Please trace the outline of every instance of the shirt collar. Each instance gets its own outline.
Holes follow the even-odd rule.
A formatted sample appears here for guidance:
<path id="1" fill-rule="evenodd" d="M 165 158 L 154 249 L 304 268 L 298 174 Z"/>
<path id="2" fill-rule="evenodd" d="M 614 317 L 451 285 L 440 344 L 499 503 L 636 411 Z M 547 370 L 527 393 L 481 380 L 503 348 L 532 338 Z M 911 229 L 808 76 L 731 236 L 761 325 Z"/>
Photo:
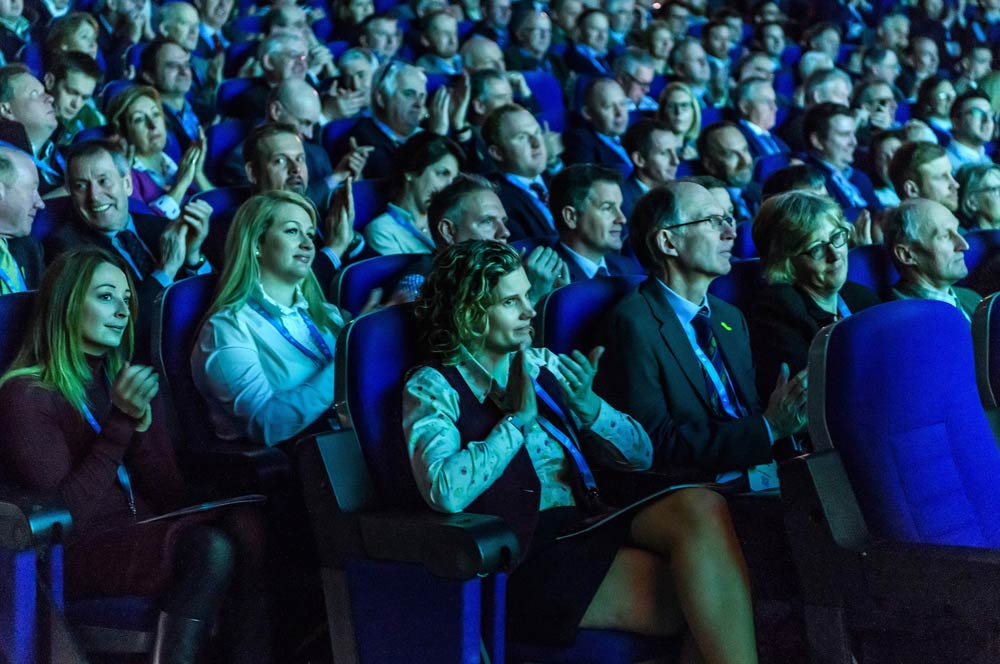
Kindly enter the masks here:
<path id="1" fill-rule="evenodd" d="M 482 403 L 492 394 L 497 403 L 502 402 L 506 395 L 506 383 L 509 372 L 510 360 L 514 357 L 514 352 L 509 355 L 506 362 L 498 366 L 496 375 L 491 375 L 464 345 L 460 345 L 456 369 L 477 400 Z M 528 363 L 529 375 L 533 378 L 537 378 L 541 367 L 529 351 L 528 356 Z"/>
<path id="2" fill-rule="evenodd" d="M 963 144 L 956 140 L 952 140 L 949 145 L 956 155 L 966 160 L 984 160 L 985 154 L 985 148 L 983 145 L 978 149 Z"/>
<path id="3" fill-rule="evenodd" d="M 762 136 L 769 135 L 769 132 L 760 127 L 754 123 L 749 121 L 750 120 L 742 119 L 739 122 L 744 126 L 750 130 L 754 135 L 758 136 Z"/>
<path id="4" fill-rule="evenodd" d="M 130 212 L 127 217 L 127 222 L 122 228 L 117 231 L 101 231 L 102 234 L 106 236 L 109 240 L 113 240 L 117 235 L 118 233 L 126 230 L 130 231 L 138 237 L 138 233 L 131 214 Z"/>
<path id="5" fill-rule="evenodd" d="M 286 306 L 276 301 L 265 292 L 259 281 L 254 289 L 253 297 L 267 310 L 271 313 L 286 316 L 297 314 L 298 311 L 308 309 L 308 303 L 305 299 L 300 287 L 296 287 L 293 299 L 293 303 L 291 307 Z"/>
<path id="6" fill-rule="evenodd" d="M 518 175 L 511 173 L 504 173 L 505 177 L 514 184 L 525 190 L 530 190 L 531 185 L 536 184 L 540 185 L 546 192 L 548 189 L 540 175 L 533 178 L 529 178 L 524 176 Z"/>
<path id="7" fill-rule="evenodd" d="M 585 273 L 588 278 L 593 278 L 601 267 L 603 267 L 608 270 L 606 259 L 602 256 L 601 261 L 596 263 L 588 258 L 576 252 L 563 242 L 559 242 L 562 246 L 578 264 Z"/>
<path id="8" fill-rule="evenodd" d="M 693 303 L 679 295 L 662 281 L 658 279 L 658 281 L 664 290 L 669 304 L 684 326 L 690 326 L 691 322 L 701 309 L 704 308 L 711 314 L 710 307 L 706 295 L 700 304 Z"/>
<path id="9" fill-rule="evenodd" d="M 835 173 L 840 173 L 844 178 L 849 180 L 855 170 L 850 166 L 848 166 L 842 170 L 837 168 L 831 163 L 823 159 L 816 155 L 815 157 L 817 162 L 822 165 L 826 169 Z"/>
<path id="10" fill-rule="evenodd" d="M 409 136 L 403 136 L 397 133 L 385 123 L 372 115 L 372 119 L 378 129 L 382 132 L 395 143 L 401 144 L 422 130 L 418 126 Z"/>

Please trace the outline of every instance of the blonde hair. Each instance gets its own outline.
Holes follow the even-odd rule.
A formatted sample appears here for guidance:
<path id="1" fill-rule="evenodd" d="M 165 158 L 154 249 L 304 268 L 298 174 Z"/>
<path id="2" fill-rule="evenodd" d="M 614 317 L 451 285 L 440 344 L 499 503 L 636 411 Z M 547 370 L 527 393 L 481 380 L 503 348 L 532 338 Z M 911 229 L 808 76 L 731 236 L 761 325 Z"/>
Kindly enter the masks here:
<path id="1" fill-rule="evenodd" d="M 122 90 L 111 99 L 105 111 L 109 124 L 121 137 L 128 138 L 128 109 L 134 102 L 143 97 L 151 99 L 159 108 L 163 112 L 162 100 L 157 90 L 151 86 L 143 85 L 135 85 Z"/>
<path id="2" fill-rule="evenodd" d="M 701 107 L 698 99 L 692 90 L 688 85 L 675 81 L 667 85 L 661 93 L 658 99 L 658 103 L 659 109 L 657 119 L 670 123 L 665 110 L 666 101 L 673 92 L 679 91 L 687 96 L 692 105 L 693 113 L 693 117 L 691 127 L 681 136 L 682 142 L 687 143 L 696 141 L 701 131 Z"/>
<path id="3" fill-rule="evenodd" d="M 262 238 L 275 220 L 279 207 L 286 204 L 296 205 L 305 210 L 314 226 L 317 220 L 317 214 L 311 202 L 297 193 L 279 190 L 254 195 L 238 209 L 227 237 L 225 250 L 226 260 L 215 296 L 206 316 L 206 320 L 222 309 L 228 307 L 242 308 L 260 282 L 261 273 L 260 266 L 255 256 Z M 301 285 L 301 292 L 306 301 L 309 314 L 316 326 L 337 334 L 341 324 L 330 317 L 322 290 L 311 270 Z"/>
<path id="4" fill-rule="evenodd" d="M 46 271 L 37 294 L 34 312 L 20 349 L 7 372 L 0 379 L 0 385 L 13 378 L 27 376 L 35 379 L 39 385 L 57 391 L 78 411 L 82 413 L 84 405 L 88 405 L 86 388 L 93 378 L 82 345 L 82 332 L 79 327 L 83 306 L 95 272 L 102 264 L 110 264 L 123 272 L 133 295 L 129 302 L 129 317 L 119 346 L 108 350 L 104 364 L 107 380 L 111 381 L 131 356 L 133 348 L 134 323 L 137 313 L 135 290 L 128 270 L 118 257 L 100 248 L 88 247 L 70 251 L 56 259 Z"/>
<path id="5" fill-rule="evenodd" d="M 838 228 L 851 229 L 841 209 L 831 198 L 809 192 L 796 190 L 773 196 L 762 204 L 752 224 L 752 239 L 761 257 L 765 277 L 770 284 L 795 282 L 796 272 L 792 260 L 806 249 L 811 235 L 822 226 L 823 222 L 829 222 Z"/>

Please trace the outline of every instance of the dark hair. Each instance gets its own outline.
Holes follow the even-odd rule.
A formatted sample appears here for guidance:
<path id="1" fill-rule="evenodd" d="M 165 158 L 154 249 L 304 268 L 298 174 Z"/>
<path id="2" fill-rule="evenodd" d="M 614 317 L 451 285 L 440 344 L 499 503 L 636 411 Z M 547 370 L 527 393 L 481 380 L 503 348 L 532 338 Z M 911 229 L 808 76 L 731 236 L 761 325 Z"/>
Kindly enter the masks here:
<path id="1" fill-rule="evenodd" d="M 155 75 L 157 59 L 161 50 L 169 45 L 175 46 L 186 52 L 183 46 L 171 38 L 162 37 L 158 37 L 144 47 L 140 56 L 139 64 L 137 73 L 141 79 L 144 74 L 151 85 L 155 80 Z"/>
<path id="2" fill-rule="evenodd" d="M 25 75 L 33 76 L 33 74 L 23 63 L 12 63 L 0 68 L 0 102 L 10 102 L 14 100 L 14 89 L 13 82 L 17 77 Z"/>
<path id="3" fill-rule="evenodd" d="M 438 225 L 442 219 L 454 217 L 468 195 L 482 191 L 488 191 L 495 192 L 495 188 L 488 180 L 481 176 L 468 174 L 459 174 L 450 184 L 432 196 L 427 215 L 432 237 L 437 247 L 448 246 L 444 239 L 439 235 Z"/>
<path id="4" fill-rule="evenodd" d="M 71 164 L 78 159 L 89 158 L 105 153 L 110 156 L 119 175 L 123 177 L 129 174 L 130 166 L 125 155 L 116 141 L 105 139 L 95 139 L 72 144 L 65 152 L 66 175 L 68 179 Z"/>
<path id="5" fill-rule="evenodd" d="M 825 185 L 825 178 L 819 169 L 809 164 L 796 164 L 775 170 L 765 181 L 762 188 L 762 197 L 765 199 L 794 190 L 813 190 Z"/>
<path id="6" fill-rule="evenodd" d="M 500 145 L 503 138 L 500 129 L 502 123 L 505 117 L 510 114 L 525 111 L 523 107 L 517 104 L 506 104 L 491 111 L 486 117 L 481 129 L 481 134 L 487 146 Z"/>
<path id="7" fill-rule="evenodd" d="M 66 79 L 70 73 L 77 72 L 93 79 L 98 86 L 103 82 L 103 73 L 97 61 L 88 54 L 74 51 L 67 51 L 52 55 L 52 60 L 46 70 L 57 81 Z"/>
<path id="8" fill-rule="evenodd" d="M 428 131 L 418 133 L 407 140 L 397 151 L 394 158 L 391 182 L 390 200 L 396 200 L 403 191 L 406 174 L 421 174 L 429 167 L 450 154 L 457 160 L 460 171 L 464 163 L 464 152 L 455 142 L 446 137 Z"/>
<path id="9" fill-rule="evenodd" d="M 916 100 L 913 106 L 913 116 L 922 119 L 926 119 L 929 115 L 930 110 L 933 103 L 933 97 L 937 87 L 949 79 L 933 75 L 924 80 L 919 86 L 916 96 Z"/>
<path id="10" fill-rule="evenodd" d="M 489 330 L 488 309 L 493 303 L 493 292 L 501 278 L 522 267 L 521 258 L 517 251 L 506 244 L 494 241 L 469 241 L 443 248 L 435 257 L 415 307 L 415 314 L 420 330 L 432 352 L 446 364 L 456 364 L 461 347 L 484 337 Z"/>
<path id="11" fill-rule="evenodd" d="M 638 200 L 629 219 L 630 232 L 629 239 L 632 244 L 635 255 L 642 266 L 651 271 L 657 264 L 654 236 L 659 230 L 679 222 L 681 214 L 680 204 L 681 200 L 676 188 L 677 183 L 668 183 L 662 186 L 656 187 L 645 194 Z"/>
<path id="12" fill-rule="evenodd" d="M 951 107 L 950 112 L 950 118 L 956 118 L 961 114 L 962 108 L 965 103 L 970 100 L 977 99 L 984 100 L 990 107 L 990 112 L 992 116 L 992 102 L 988 95 L 977 89 L 968 89 L 956 98 Z"/>
<path id="13" fill-rule="evenodd" d="M 567 230 L 563 221 L 561 210 L 566 207 L 571 207 L 579 213 L 583 210 L 587 199 L 594 185 L 599 182 L 613 183 L 621 187 L 622 177 L 618 171 L 594 164 L 581 163 L 568 166 L 560 171 L 552 181 L 550 187 L 549 206 L 557 231 L 562 232 Z"/>
<path id="14" fill-rule="evenodd" d="M 708 190 L 722 188 L 726 188 L 725 182 L 715 176 L 709 175 L 691 175 L 677 179 L 677 182 L 684 182 L 696 184 L 701 186 Z"/>
<path id="15" fill-rule="evenodd" d="M 613 83 L 616 85 L 620 85 L 614 78 L 607 76 L 597 76 L 588 81 L 585 86 L 581 98 L 581 108 L 586 108 L 590 107 L 593 100 L 599 87 L 603 85 Z"/>
<path id="16" fill-rule="evenodd" d="M 807 146 L 811 149 L 810 137 L 815 134 L 823 140 L 828 136 L 833 117 L 843 115 L 853 118 L 851 108 L 835 102 L 823 102 L 812 107 L 806 112 L 803 124 L 803 138 Z"/>
<path id="17" fill-rule="evenodd" d="M 627 153 L 631 156 L 632 152 L 637 152 L 641 154 L 646 154 L 650 149 L 652 145 L 652 136 L 654 132 L 659 131 L 671 132 L 670 127 L 664 122 L 649 118 L 642 118 L 631 125 L 627 130 L 622 139 L 622 144 Z"/>
<path id="18" fill-rule="evenodd" d="M 904 198 L 904 185 L 906 181 L 920 182 L 920 174 L 918 169 L 930 162 L 946 156 L 946 150 L 938 144 L 927 141 L 906 142 L 896 150 L 888 167 L 889 178 L 898 196 Z"/>
<path id="19" fill-rule="evenodd" d="M 252 168 L 255 168 L 261 155 L 260 150 L 260 145 L 262 141 L 273 136 L 286 133 L 298 136 L 298 133 L 294 126 L 284 123 L 267 122 L 256 127 L 251 130 L 244 140 L 243 145 L 243 160 L 245 164 L 250 164 Z"/>
<path id="20" fill-rule="evenodd" d="M 739 132 L 739 127 L 734 123 L 726 121 L 720 121 L 711 124 L 703 128 L 697 139 L 696 148 L 699 155 L 703 161 L 711 152 L 709 142 L 713 134 L 725 129 L 733 129 Z"/>

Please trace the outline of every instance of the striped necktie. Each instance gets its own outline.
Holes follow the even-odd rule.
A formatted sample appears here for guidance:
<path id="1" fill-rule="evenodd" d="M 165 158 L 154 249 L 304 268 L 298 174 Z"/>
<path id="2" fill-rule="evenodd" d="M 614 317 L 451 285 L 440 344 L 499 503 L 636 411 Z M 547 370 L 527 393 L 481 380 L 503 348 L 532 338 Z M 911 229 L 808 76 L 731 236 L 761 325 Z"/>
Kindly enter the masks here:
<path id="1" fill-rule="evenodd" d="M 5 294 L 26 291 L 26 286 L 20 268 L 9 250 L 7 238 L 0 238 L 0 294 Z"/>

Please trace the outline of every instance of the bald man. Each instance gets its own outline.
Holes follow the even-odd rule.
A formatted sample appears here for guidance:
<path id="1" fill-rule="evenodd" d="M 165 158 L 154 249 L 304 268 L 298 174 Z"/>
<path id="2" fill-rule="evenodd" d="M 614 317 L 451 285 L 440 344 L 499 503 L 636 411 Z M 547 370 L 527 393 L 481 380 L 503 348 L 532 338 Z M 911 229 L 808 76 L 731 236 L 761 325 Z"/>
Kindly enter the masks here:
<path id="1" fill-rule="evenodd" d="M 959 308 L 969 321 L 982 297 L 974 291 L 954 285 L 968 275 L 964 254 L 970 247 L 959 231 L 959 223 L 953 212 L 939 202 L 922 198 L 912 198 L 903 201 L 889 216 L 885 223 L 884 238 L 900 277 L 891 294 L 890 299 L 931 299 L 946 302 Z"/>
<path id="2" fill-rule="evenodd" d="M 18 150 L 0 147 L 0 294 L 37 289 L 43 268 L 41 245 L 30 234 L 35 216 L 44 206 L 38 192 L 39 178 L 36 166 L 30 156 Z"/>
<path id="3" fill-rule="evenodd" d="M 581 114 L 585 122 L 569 130 L 564 137 L 565 150 L 562 157 L 565 164 L 584 163 L 595 163 L 618 170 L 625 179 L 632 173 L 633 164 L 621 142 L 629 123 L 628 99 L 621 85 L 612 78 L 597 78 L 586 86 Z"/>

